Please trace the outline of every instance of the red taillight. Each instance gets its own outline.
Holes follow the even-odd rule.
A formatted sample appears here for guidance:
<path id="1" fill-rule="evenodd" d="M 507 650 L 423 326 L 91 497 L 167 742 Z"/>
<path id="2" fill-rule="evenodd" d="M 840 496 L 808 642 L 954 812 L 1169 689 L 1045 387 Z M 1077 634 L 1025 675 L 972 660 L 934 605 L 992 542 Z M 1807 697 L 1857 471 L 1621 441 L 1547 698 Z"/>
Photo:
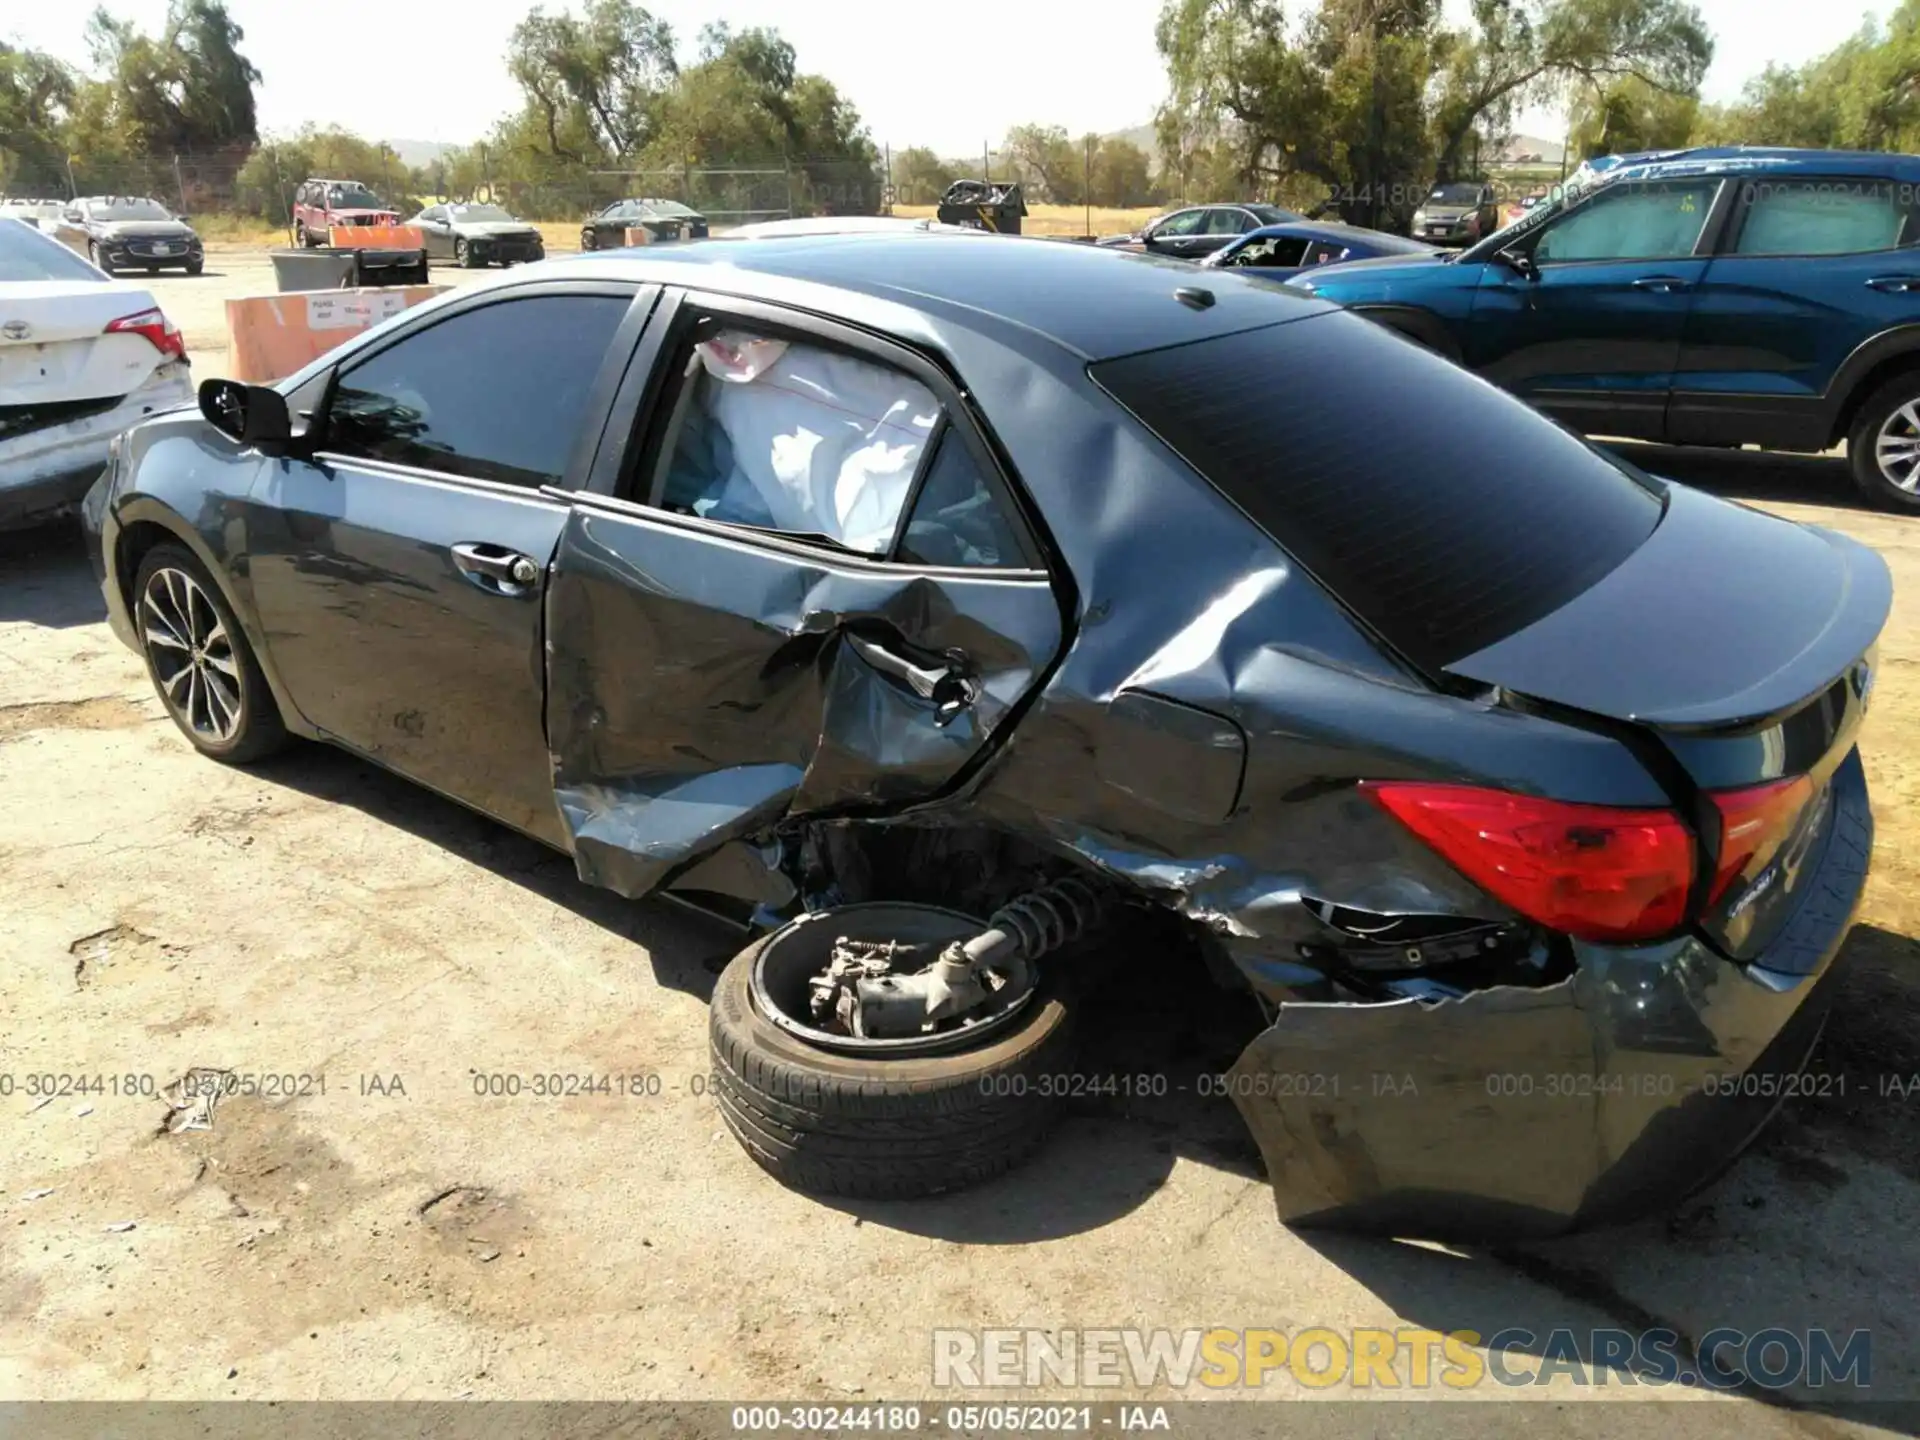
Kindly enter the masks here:
<path id="1" fill-rule="evenodd" d="M 1709 794 L 1722 819 L 1722 835 L 1718 865 L 1708 901 L 1718 903 L 1738 877 L 1756 865 L 1764 865 L 1789 835 L 1800 812 L 1814 796 L 1810 778 L 1802 776 L 1747 789 Z"/>
<path id="2" fill-rule="evenodd" d="M 159 308 L 155 307 L 116 320 L 107 325 L 103 334 L 126 333 L 141 335 L 164 355 L 182 359 L 186 359 L 186 350 L 181 333 Z"/>
<path id="3" fill-rule="evenodd" d="M 1683 922 L 1694 873 L 1694 838 L 1675 812 L 1657 809 L 1629 809 L 1553 801 L 1495 790 L 1451 784 L 1368 782 L 1359 787 L 1472 881 L 1525 917 L 1570 936 L 1599 941 L 1647 940 L 1677 928 Z"/>

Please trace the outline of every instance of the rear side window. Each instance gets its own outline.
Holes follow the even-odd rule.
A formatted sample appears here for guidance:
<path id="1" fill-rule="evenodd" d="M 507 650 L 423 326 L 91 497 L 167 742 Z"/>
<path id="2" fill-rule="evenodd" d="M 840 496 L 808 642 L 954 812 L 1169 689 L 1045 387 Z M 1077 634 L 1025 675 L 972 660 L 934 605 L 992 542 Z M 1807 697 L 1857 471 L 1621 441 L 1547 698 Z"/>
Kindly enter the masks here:
<path id="1" fill-rule="evenodd" d="M 1107 361 L 1091 368 L 1094 379 L 1246 513 L 1385 641 L 1430 674 L 1497 641 L 1558 609 L 1615 568 L 1648 537 L 1662 514 L 1659 497 L 1591 449 L 1494 386 L 1355 316 L 1327 315 Z"/>
<path id="2" fill-rule="evenodd" d="M 44 235 L 37 229 L 15 219 L 0 219 L 0 282 L 30 282 L 51 280 L 108 282 L 107 278 L 65 245 Z"/>
<path id="3" fill-rule="evenodd" d="M 331 452 L 527 487 L 560 482 L 580 431 L 591 388 L 630 299 L 604 295 L 550 295 L 505 301 L 460 313 L 414 333 L 342 372 L 328 410 L 325 448 Z"/>
<path id="4" fill-rule="evenodd" d="M 1734 253 L 1745 255 L 1813 256 L 1871 252 L 1898 246 L 1909 215 L 1893 184 L 1879 180 L 1807 180 L 1757 182 L 1744 186 L 1739 196 L 1744 214 Z"/>

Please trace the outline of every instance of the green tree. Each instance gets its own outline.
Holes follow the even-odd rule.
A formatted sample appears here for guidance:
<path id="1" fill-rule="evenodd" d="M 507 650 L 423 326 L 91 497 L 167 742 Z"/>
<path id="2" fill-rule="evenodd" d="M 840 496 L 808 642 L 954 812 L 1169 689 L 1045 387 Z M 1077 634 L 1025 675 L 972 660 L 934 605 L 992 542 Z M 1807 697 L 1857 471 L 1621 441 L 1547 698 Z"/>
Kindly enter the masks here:
<path id="1" fill-rule="evenodd" d="M 1700 103 L 1695 96 L 1672 93 L 1631 77 L 1598 90 L 1580 90 L 1571 110 L 1571 142 L 1576 158 L 1679 147 L 1688 144 L 1699 122 Z"/>
<path id="2" fill-rule="evenodd" d="M 0 42 L 0 188 L 61 195 L 67 194 L 65 135 L 76 99 L 78 83 L 73 73 L 53 56 L 29 49 L 18 49 Z"/>
<path id="3" fill-rule="evenodd" d="M 1305 179 L 1318 181 L 1345 218 L 1373 224 L 1402 224 L 1431 177 L 1450 178 L 1465 171 L 1485 143 L 1506 133 L 1518 106 L 1586 84 L 1598 91 L 1627 78 L 1676 95 L 1694 96 L 1713 49 L 1697 11 L 1683 0 L 1475 0 L 1465 28 L 1447 27 L 1437 0 L 1325 0 L 1295 23 L 1275 0 L 1166 0 L 1155 37 L 1168 69 L 1169 97 L 1157 120 L 1162 150 L 1185 188 L 1196 156 L 1231 154 L 1242 192 L 1274 194 Z"/>
<path id="4" fill-rule="evenodd" d="M 238 49 L 245 33 L 229 16 L 222 0 L 172 0 L 161 35 L 149 36 L 97 8 L 86 31 L 93 59 L 103 78 L 88 84 L 96 92 L 90 99 L 97 126 L 110 134 L 93 136 L 94 143 L 110 142 L 132 155 L 156 155 L 250 147 L 258 139 L 254 92 L 262 76 Z"/>
<path id="5" fill-rule="evenodd" d="M 549 15 L 538 5 L 513 29 L 508 48 L 508 71 L 522 89 L 533 124 L 523 130 L 553 158 L 577 162 L 618 158 L 635 153 L 650 139 L 657 102 L 679 73 L 670 25 L 628 0 L 588 0 L 581 15 Z"/>
<path id="6" fill-rule="evenodd" d="M 891 158 L 892 181 L 899 203 L 910 205 L 934 204 L 958 176 L 957 170 L 929 149 L 922 147 L 909 147 Z"/>
<path id="7" fill-rule="evenodd" d="M 1870 21 L 1834 50 L 1798 68 L 1772 66 L 1749 82 L 1740 103 L 1702 114 L 1693 138 L 1743 143 L 1910 151 L 1920 144 L 1920 0 L 1905 0 L 1883 27 Z"/>
<path id="8" fill-rule="evenodd" d="M 1164 197 L 1153 179 L 1151 160 L 1144 149 L 1130 140 L 1107 136 L 1096 141 L 1093 149 L 1090 202 L 1095 205 L 1112 208 L 1133 208 L 1155 204 Z"/>

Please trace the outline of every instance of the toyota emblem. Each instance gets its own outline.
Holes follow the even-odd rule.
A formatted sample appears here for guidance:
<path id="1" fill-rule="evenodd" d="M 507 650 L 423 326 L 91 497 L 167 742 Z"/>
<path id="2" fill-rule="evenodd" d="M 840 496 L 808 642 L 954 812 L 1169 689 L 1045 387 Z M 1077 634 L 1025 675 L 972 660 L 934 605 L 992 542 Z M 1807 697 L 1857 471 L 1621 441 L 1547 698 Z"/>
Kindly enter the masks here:
<path id="1" fill-rule="evenodd" d="M 4 325 L 0 325 L 0 334 L 10 341 L 24 341 L 30 338 L 33 332 L 32 327 L 25 321 L 16 319 L 7 321 Z"/>

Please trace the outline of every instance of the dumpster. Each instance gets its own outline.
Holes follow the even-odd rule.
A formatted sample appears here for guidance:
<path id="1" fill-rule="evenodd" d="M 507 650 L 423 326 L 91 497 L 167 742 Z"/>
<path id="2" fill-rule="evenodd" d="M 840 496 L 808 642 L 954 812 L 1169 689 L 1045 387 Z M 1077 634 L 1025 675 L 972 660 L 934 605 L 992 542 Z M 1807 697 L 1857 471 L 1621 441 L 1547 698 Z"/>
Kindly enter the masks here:
<path id="1" fill-rule="evenodd" d="M 974 180 L 960 180 L 953 183 L 942 196 L 937 213 L 938 222 L 1014 235 L 1021 234 L 1021 220 L 1027 213 L 1020 184 Z"/>
<path id="2" fill-rule="evenodd" d="M 326 247 L 270 251 L 279 293 L 399 285 L 419 285 L 428 283 L 427 259 L 424 249 Z"/>

